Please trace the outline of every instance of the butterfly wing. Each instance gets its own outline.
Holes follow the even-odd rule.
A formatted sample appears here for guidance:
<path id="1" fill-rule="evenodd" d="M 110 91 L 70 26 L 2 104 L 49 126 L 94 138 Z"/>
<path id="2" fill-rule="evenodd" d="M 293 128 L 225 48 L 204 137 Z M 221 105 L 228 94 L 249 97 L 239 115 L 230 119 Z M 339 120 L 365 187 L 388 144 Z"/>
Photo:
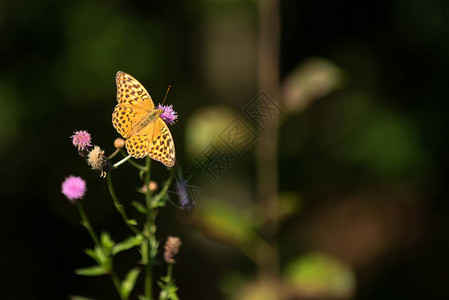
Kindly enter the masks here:
<path id="1" fill-rule="evenodd" d="M 128 139 L 126 141 L 126 147 L 129 154 L 136 158 L 142 158 L 148 155 L 153 159 L 159 161 L 168 167 L 174 166 L 175 162 L 175 149 L 173 139 L 170 131 L 166 123 L 161 118 L 157 118 L 139 131 L 134 134 Z"/>
<path id="2" fill-rule="evenodd" d="M 125 138 L 129 138 L 133 133 L 137 131 L 138 124 L 148 117 L 150 111 L 154 110 L 154 104 L 149 94 L 141 83 L 129 74 L 119 71 L 116 76 L 117 94 L 117 99 L 118 103 L 116 106 L 112 115 L 112 121 L 113 125 L 119 134 L 120 134 Z"/>

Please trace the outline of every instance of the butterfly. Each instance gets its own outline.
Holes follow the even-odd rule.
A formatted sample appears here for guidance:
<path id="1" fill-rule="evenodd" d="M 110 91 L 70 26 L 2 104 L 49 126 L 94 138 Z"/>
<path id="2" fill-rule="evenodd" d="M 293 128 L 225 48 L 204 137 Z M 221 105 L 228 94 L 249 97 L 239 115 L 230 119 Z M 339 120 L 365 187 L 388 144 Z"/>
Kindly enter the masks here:
<path id="1" fill-rule="evenodd" d="M 159 161 L 169 168 L 175 165 L 175 149 L 173 139 L 168 126 L 161 117 L 163 110 L 155 107 L 151 97 L 142 84 L 129 74 L 119 71 L 116 75 L 117 97 L 118 104 L 115 107 L 112 117 L 112 122 L 114 127 L 121 136 L 127 140 L 125 144 L 128 154 L 135 158 L 142 158 L 148 155 L 153 159 Z"/>

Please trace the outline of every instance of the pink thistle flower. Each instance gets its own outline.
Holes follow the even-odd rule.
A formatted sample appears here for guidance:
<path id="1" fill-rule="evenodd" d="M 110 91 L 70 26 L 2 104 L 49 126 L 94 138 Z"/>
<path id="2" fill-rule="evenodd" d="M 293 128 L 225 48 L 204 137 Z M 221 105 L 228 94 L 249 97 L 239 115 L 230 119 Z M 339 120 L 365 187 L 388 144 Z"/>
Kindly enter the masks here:
<path id="1" fill-rule="evenodd" d="M 161 116 L 160 116 L 164 121 L 166 124 L 173 125 L 177 119 L 178 117 L 177 113 L 173 110 L 173 106 L 171 105 L 164 106 L 160 104 L 159 104 L 157 108 L 158 109 L 162 109 L 163 112 Z"/>
<path id="2" fill-rule="evenodd" d="M 87 148 L 91 146 L 91 137 L 89 133 L 87 131 L 83 130 L 81 131 L 76 131 L 75 130 L 74 135 L 71 136 L 73 145 L 78 148 L 78 151 L 82 151 L 87 150 L 89 149 Z"/>
<path id="3" fill-rule="evenodd" d="M 77 201 L 83 197 L 86 191 L 86 182 L 80 177 L 78 177 L 71 175 L 70 176 L 66 178 L 62 184 L 62 192 L 72 203 L 76 203 Z"/>

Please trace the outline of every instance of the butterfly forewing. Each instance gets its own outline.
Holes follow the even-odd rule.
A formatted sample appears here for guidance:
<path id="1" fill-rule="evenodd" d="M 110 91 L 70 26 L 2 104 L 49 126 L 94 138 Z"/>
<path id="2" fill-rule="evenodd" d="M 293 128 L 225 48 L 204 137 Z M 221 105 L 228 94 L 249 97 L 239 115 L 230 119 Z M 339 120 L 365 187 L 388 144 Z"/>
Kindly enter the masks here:
<path id="1" fill-rule="evenodd" d="M 119 104 L 129 103 L 133 105 L 143 105 L 150 110 L 154 109 L 154 104 L 149 94 L 141 83 L 129 74 L 120 71 L 116 73 L 117 96 L 117 100 Z M 135 100 L 132 102 L 130 101 Z"/>
<path id="2" fill-rule="evenodd" d="M 119 71 L 116 76 L 117 94 L 117 100 L 118 102 L 113 113 L 112 122 L 117 131 L 125 138 L 129 138 L 136 130 L 139 124 L 148 117 L 149 113 L 154 109 L 154 104 L 145 88 L 135 78 L 128 74 Z"/>

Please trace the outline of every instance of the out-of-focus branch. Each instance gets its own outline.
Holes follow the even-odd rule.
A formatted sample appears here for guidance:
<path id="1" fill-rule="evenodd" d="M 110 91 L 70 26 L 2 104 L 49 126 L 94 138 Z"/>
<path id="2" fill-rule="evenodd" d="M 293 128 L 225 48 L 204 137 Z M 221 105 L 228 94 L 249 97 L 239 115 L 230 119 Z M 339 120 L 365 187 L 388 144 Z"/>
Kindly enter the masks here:
<path id="1" fill-rule="evenodd" d="M 276 237 L 278 226 L 278 171 L 277 162 L 278 126 L 279 122 L 278 117 L 273 115 L 265 124 L 264 131 L 259 131 L 259 139 L 256 151 L 257 185 L 257 204 L 258 216 L 261 220 L 260 235 L 273 247 L 257 247 L 258 250 L 257 257 L 259 269 L 259 277 L 263 278 L 277 278 L 279 273 Z M 259 0 L 259 17 L 260 23 L 259 28 L 258 51 L 258 85 L 259 89 L 264 91 L 277 103 L 279 103 L 279 59 L 280 37 L 280 15 L 279 0 Z"/>

